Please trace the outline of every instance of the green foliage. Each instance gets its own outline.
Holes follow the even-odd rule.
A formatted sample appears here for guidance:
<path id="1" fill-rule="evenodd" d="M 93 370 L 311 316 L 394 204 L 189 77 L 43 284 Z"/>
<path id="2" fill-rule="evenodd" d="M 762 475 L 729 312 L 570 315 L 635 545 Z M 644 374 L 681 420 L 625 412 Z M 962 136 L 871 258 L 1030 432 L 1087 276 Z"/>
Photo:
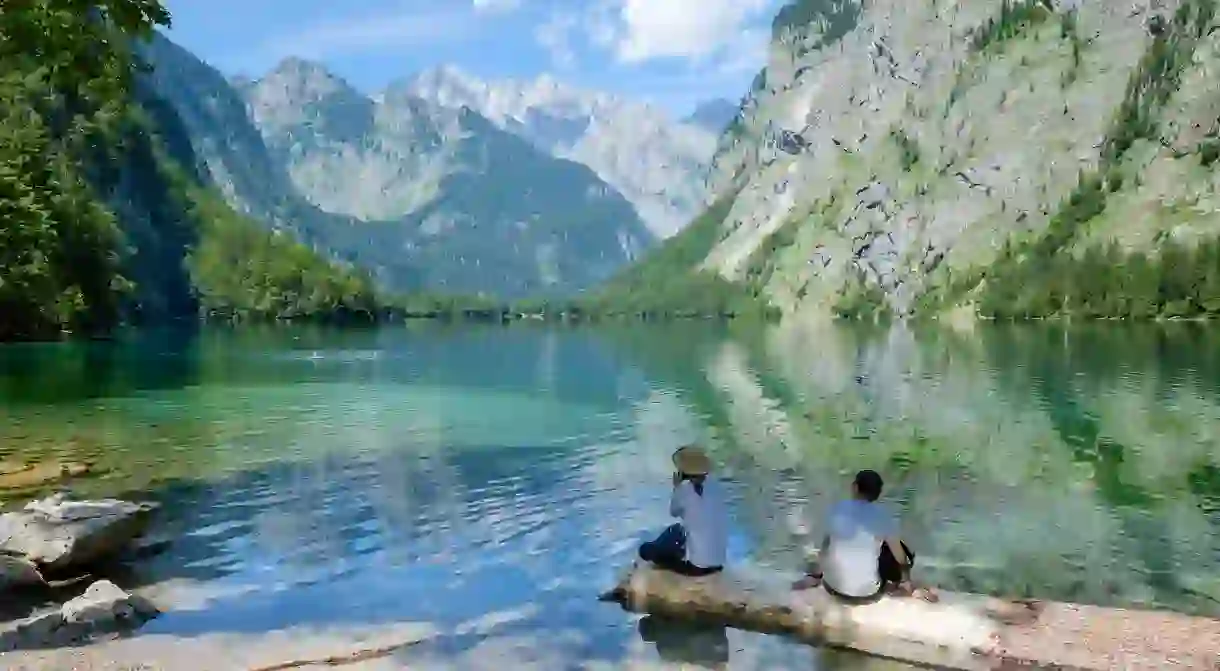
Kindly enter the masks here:
<path id="1" fill-rule="evenodd" d="M 1209 28 L 1215 13 L 1215 0 L 1188 0 L 1179 6 L 1170 25 L 1156 35 L 1145 52 L 1127 86 L 1126 93 L 1103 146 L 1102 158 L 1106 169 L 1116 165 L 1126 151 L 1139 139 L 1153 139 L 1157 137 L 1157 114 L 1179 86 L 1183 69 L 1190 63 L 1197 43 Z"/>
<path id="2" fill-rule="evenodd" d="M 192 185 L 186 190 L 190 211 L 201 227 L 199 240 L 187 260 L 205 317 L 239 321 L 277 319 L 316 319 L 349 318 L 372 321 L 379 310 L 372 280 L 362 273 L 338 267 L 286 234 L 266 231 L 234 212 L 214 192 Z"/>
<path id="3" fill-rule="evenodd" d="M 352 313 L 370 315 L 376 306 L 370 279 L 332 265 L 298 243 L 263 231 L 233 211 L 174 160 L 193 166 L 195 159 L 184 134 L 164 127 L 177 118 L 143 88 L 130 45 L 151 35 L 155 25 L 168 25 L 169 14 L 154 0 L 39 0 L 6 4 L 0 15 L 0 240 L 0 340 L 48 338 L 67 332 L 103 334 L 129 316 L 168 316 L 194 310 L 197 298 L 205 310 L 233 317 L 294 317 Z M 150 286 L 135 287 L 132 277 Z"/>
<path id="4" fill-rule="evenodd" d="M 1065 317 L 1141 319 L 1171 317 L 1220 317 L 1220 239 L 1215 239 L 1191 248 L 1175 242 L 1162 243 L 1153 255 L 1140 252 L 1123 253 L 1115 244 L 1102 249 L 1094 247 L 1078 256 L 1065 253 L 1052 256 L 1035 256 L 1022 261 L 1023 275 L 1028 281 L 1023 284 L 1005 282 L 986 292 L 979 306 L 980 313 L 992 318 L 1017 319 L 1036 317 Z"/>
<path id="5" fill-rule="evenodd" d="M 1220 138 L 1214 137 L 1210 137 L 1199 144 L 1197 151 L 1200 157 L 1201 166 L 1210 167 L 1220 158 Z"/>
<path id="6" fill-rule="evenodd" d="M 818 40 L 812 45 L 801 44 L 795 55 L 799 57 L 813 51 L 835 43 L 852 31 L 858 25 L 862 10 L 861 3 L 847 0 L 793 0 L 780 9 L 772 23 L 772 39 L 778 41 L 795 34 L 805 34 L 811 27 L 820 31 Z"/>
<path id="7" fill-rule="evenodd" d="M 1061 38 L 1069 42 L 1072 48 L 1072 65 L 1065 75 L 1063 81 L 1064 87 L 1071 85 L 1077 79 L 1083 59 L 1083 51 L 1085 44 L 1084 38 L 1080 35 L 1078 25 L 1078 11 L 1075 7 L 1060 14 L 1061 28 Z"/>
<path id="8" fill-rule="evenodd" d="M 0 18 L 0 163 L 0 339 L 40 338 L 66 331 L 101 331 L 116 320 L 122 298 L 131 285 L 120 272 L 121 236 L 113 216 L 102 204 L 88 180 L 108 156 L 95 147 L 115 148 L 116 135 L 126 121 L 134 65 L 125 46 L 130 39 L 149 34 L 155 25 L 167 25 L 169 16 L 158 4 L 144 0 L 110 0 L 103 2 L 42 1 L 6 3 Z"/>
<path id="9" fill-rule="evenodd" d="M 900 163 L 904 172 L 908 172 L 919 162 L 921 157 L 918 145 L 901 129 L 893 129 L 890 134 L 891 139 L 895 142 L 900 152 Z"/>
<path id="10" fill-rule="evenodd" d="M 999 15 L 991 18 L 986 22 L 972 31 L 969 38 L 971 52 L 979 52 L 1019 36 L 1029 29 L 1049 19 L 1052 15 L 1052 11 L 1047 5 L 1045 0 L 1004 0 Z"/>
<path id="11" fill-rule="evenodd" d="M 614 316 L 631 315 L 649 317 L 736 316 L 740 315 L 771 316 L 775 311 L 763 299 L 748 288 L 728 281 L 714 273 L 700 270 L 699 266 L 723 236 L 722 227 L 737 194 L 733 192 L 721 197 L 682 231 L 651 252 L 642 260 L 614 278 L 603 287 L 576 303 L 586 313 Z"/>
<path id="12" fill-rule="evenodd" d="M 764 239 L 755 249 L 747 260 L 745 271 L 745 283 L 755 295 L 761 295 L 773 276 L 776 264 L 783 251 L 795 244 L 798 233 L 805 219 L 797 217 L 790 217 Z"/>
<path id="13" fill-rule="evenodd" d="M 843 318 L 876 320 L 886 317 L 890 314 L 887 305 L 885 294 L 877 284 L 869 280 L 861 271 L 857 270 L 856 276 L 846 284 L 832 308 L 835 315 Z"/>

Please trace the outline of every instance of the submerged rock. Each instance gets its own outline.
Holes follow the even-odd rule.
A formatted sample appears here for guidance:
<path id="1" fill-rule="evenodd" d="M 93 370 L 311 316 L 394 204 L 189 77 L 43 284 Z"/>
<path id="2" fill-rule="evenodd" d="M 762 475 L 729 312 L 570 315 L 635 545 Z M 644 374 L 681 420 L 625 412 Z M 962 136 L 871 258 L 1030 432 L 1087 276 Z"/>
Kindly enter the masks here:
<path id="1" fill-rule="evenodd" d="M 92 466 L 86 463 L 50 461 L 31 465 L 18 462 L 0 461 L 0 490 L 11 489 L 24 489 L 92 473 Z"/>
<path id="2" fill-rule="evenodd" d="M 154 505 L 110 499 L 91 501 L 70 501 L 63 495 L 56 495 L 42 500 L 31 502 L 21 510 L 0 515 L 0 552 L 22 556 L 35 564 L 43 573 L 58 572 L 92 563 L 117 555 L 146 529 Z"/>
<path id="3" fill-rule="evenodd" d="M 84 594 L 69 601 L 57 610 L 50 611 L 12 623 L 0 630 L 0 652 L 24 649 L 51 647 L 78 643 L 92 636 L 133 629 L 158 614 L 158 609 L 145 599 L 128 593 L 105 579 L 91 584 Z"/>

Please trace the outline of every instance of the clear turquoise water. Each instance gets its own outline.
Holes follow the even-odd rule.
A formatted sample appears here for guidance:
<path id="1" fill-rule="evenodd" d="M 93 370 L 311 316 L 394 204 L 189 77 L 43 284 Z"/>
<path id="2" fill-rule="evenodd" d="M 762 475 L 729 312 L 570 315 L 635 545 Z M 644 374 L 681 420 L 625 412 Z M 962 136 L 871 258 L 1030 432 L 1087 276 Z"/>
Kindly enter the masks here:
<path id="1" fill-rule="evenodd" d="M 159 617 L 148 630 L 184 634 L 422 619 L 459 634 L 403 653 L 403 664 L 425 657 L 472 669 L 492 658 L 524 668 L 587 668 L 683 658 L 707 661 L 709 648 L 728 651 L 732 668 L 865 668 L 866 660 L 733 631 L 690 631 L 650 622 L 594 600 L 632 559 L 636 543 L 665 524 L 670 450 L 685 441 L 702 440 L 713 449 L 733 497 L 732 560 L 791 571 L 814 536 L 821 515 L 857 468 L 878 468 L 890 484 L 886 493 L 920 559 L 919 576 L 942 587 L 1126 605 L 1161 606 L 1220 616 L 1220 336 L 1200 326 L 979 327 L 970 333 L 816 325 L 736 332 L 702 324 L 606 329 L 440 328 L 333 331 L 296 329 L 133 334 L 113 344 L 0 347 L 0 456 L 33 461 L 50 457 L 94 460 L 105 473 L 73 485 L 87 493 L 150 492 L 167 503 L 164 523 L 177 539 L 170 549 L 126 580 L 157 585 L 197 605 Z M 499 626 L 471 627 L 490 614 Z"/>

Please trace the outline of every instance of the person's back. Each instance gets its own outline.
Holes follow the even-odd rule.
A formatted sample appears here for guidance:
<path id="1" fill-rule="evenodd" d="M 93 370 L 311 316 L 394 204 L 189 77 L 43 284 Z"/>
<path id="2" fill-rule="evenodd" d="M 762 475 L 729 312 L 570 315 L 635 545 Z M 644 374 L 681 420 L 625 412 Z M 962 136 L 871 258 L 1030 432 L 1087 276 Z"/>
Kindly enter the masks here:
<path id="1" fill-rule="evenodd" d="M 828 522 L 830 541 L 825 556 L 819 558 L 826 585 L 837 593 L 853 597 L 867 597 L 875 594 L 882 588 L 878 571 L 878 556 L 885 539 L 895 536 L 896 524 L 885 509 L 877 503 L 859 499 L 851 499 L 839 502 L 831 509 Z"/>
<path id="2" fill-rule="evenodd" d="M 727 552 L 726 505 L 723 491 L 719 481 L 705 477 L 700 484 L 687 479 L 680 483 L 675 494 L 675 506 L 686 534 L 686 561 L 699 568 L 724 567 Z"/>
<path id="3" fill-rule="evenodd" d="M 670 515 L 681 520 L 667 527 L 655 540 L 645 542 L 639 548 L 639 556 L 643 560 L 675 572 L 690 576 L 705 576 L 723 570 L 726 557 L 727 535 L 727 519 L 725 499 L 720 483 L 710 478 L 711 460 L 703 450 L 695 445 L 687 445 L 674 452 L 672 459 L 675 467 L 669 510 Z"/>

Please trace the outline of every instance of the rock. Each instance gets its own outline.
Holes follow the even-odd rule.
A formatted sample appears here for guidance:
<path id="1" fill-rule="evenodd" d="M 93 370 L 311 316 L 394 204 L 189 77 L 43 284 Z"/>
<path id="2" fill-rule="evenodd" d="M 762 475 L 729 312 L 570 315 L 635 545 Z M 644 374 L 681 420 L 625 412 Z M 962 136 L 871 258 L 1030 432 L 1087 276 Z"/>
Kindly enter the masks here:
<path id="1" fill-rule="evenodd" d="M 10 623 L 6 623 L 0 630 L 0 653 L 32 647 L 47 647 L 53 643 L 56 633 L 64 622 L 60 610 L 55 610 Z"/>
<path id="2" fill-rule="evenodd" d="M 7 589 L 15 587 L 21 587 L 45 585 L 45 581 L 35 564 L 22 557 L 8 554 L 0 554 L 0 589 Z"/>
<path id="3" fill-rule="evenodd" d="M 36 615 L 0 628 L 0 652 L 41 647 L 61 646 L 77 643 L 95 635 L 133 629 L 159 613 L 156 607 L 141 597 L 127 593 L 109 581 L 103 580 L 91 584 L 84 594 L 65 603 L 61 608 Z"/>
<path id="4" fill-rule="evenodd" d="M 155 506 L 112 499 L 93 501 L 70 501 L 61 494 L 27 504 L 24 509 L 0 515 L 0 552 L 21 555 L 33 562 L 45 573 L 56 572 L 85 565 L 116 555 L 144 531 Z"/>
<path id="5" fill-rule="evenodd" d="M 129 623 L 146 619 L 156 615 L 158 611 L 150 602 L 138 596 L 129 594 L 109 581 L 101 580 L 91 584 L 84 594 L 65 603 L 61 609 L 61 613 L 66 624 L 104 625 L 118 622 Z"/>

